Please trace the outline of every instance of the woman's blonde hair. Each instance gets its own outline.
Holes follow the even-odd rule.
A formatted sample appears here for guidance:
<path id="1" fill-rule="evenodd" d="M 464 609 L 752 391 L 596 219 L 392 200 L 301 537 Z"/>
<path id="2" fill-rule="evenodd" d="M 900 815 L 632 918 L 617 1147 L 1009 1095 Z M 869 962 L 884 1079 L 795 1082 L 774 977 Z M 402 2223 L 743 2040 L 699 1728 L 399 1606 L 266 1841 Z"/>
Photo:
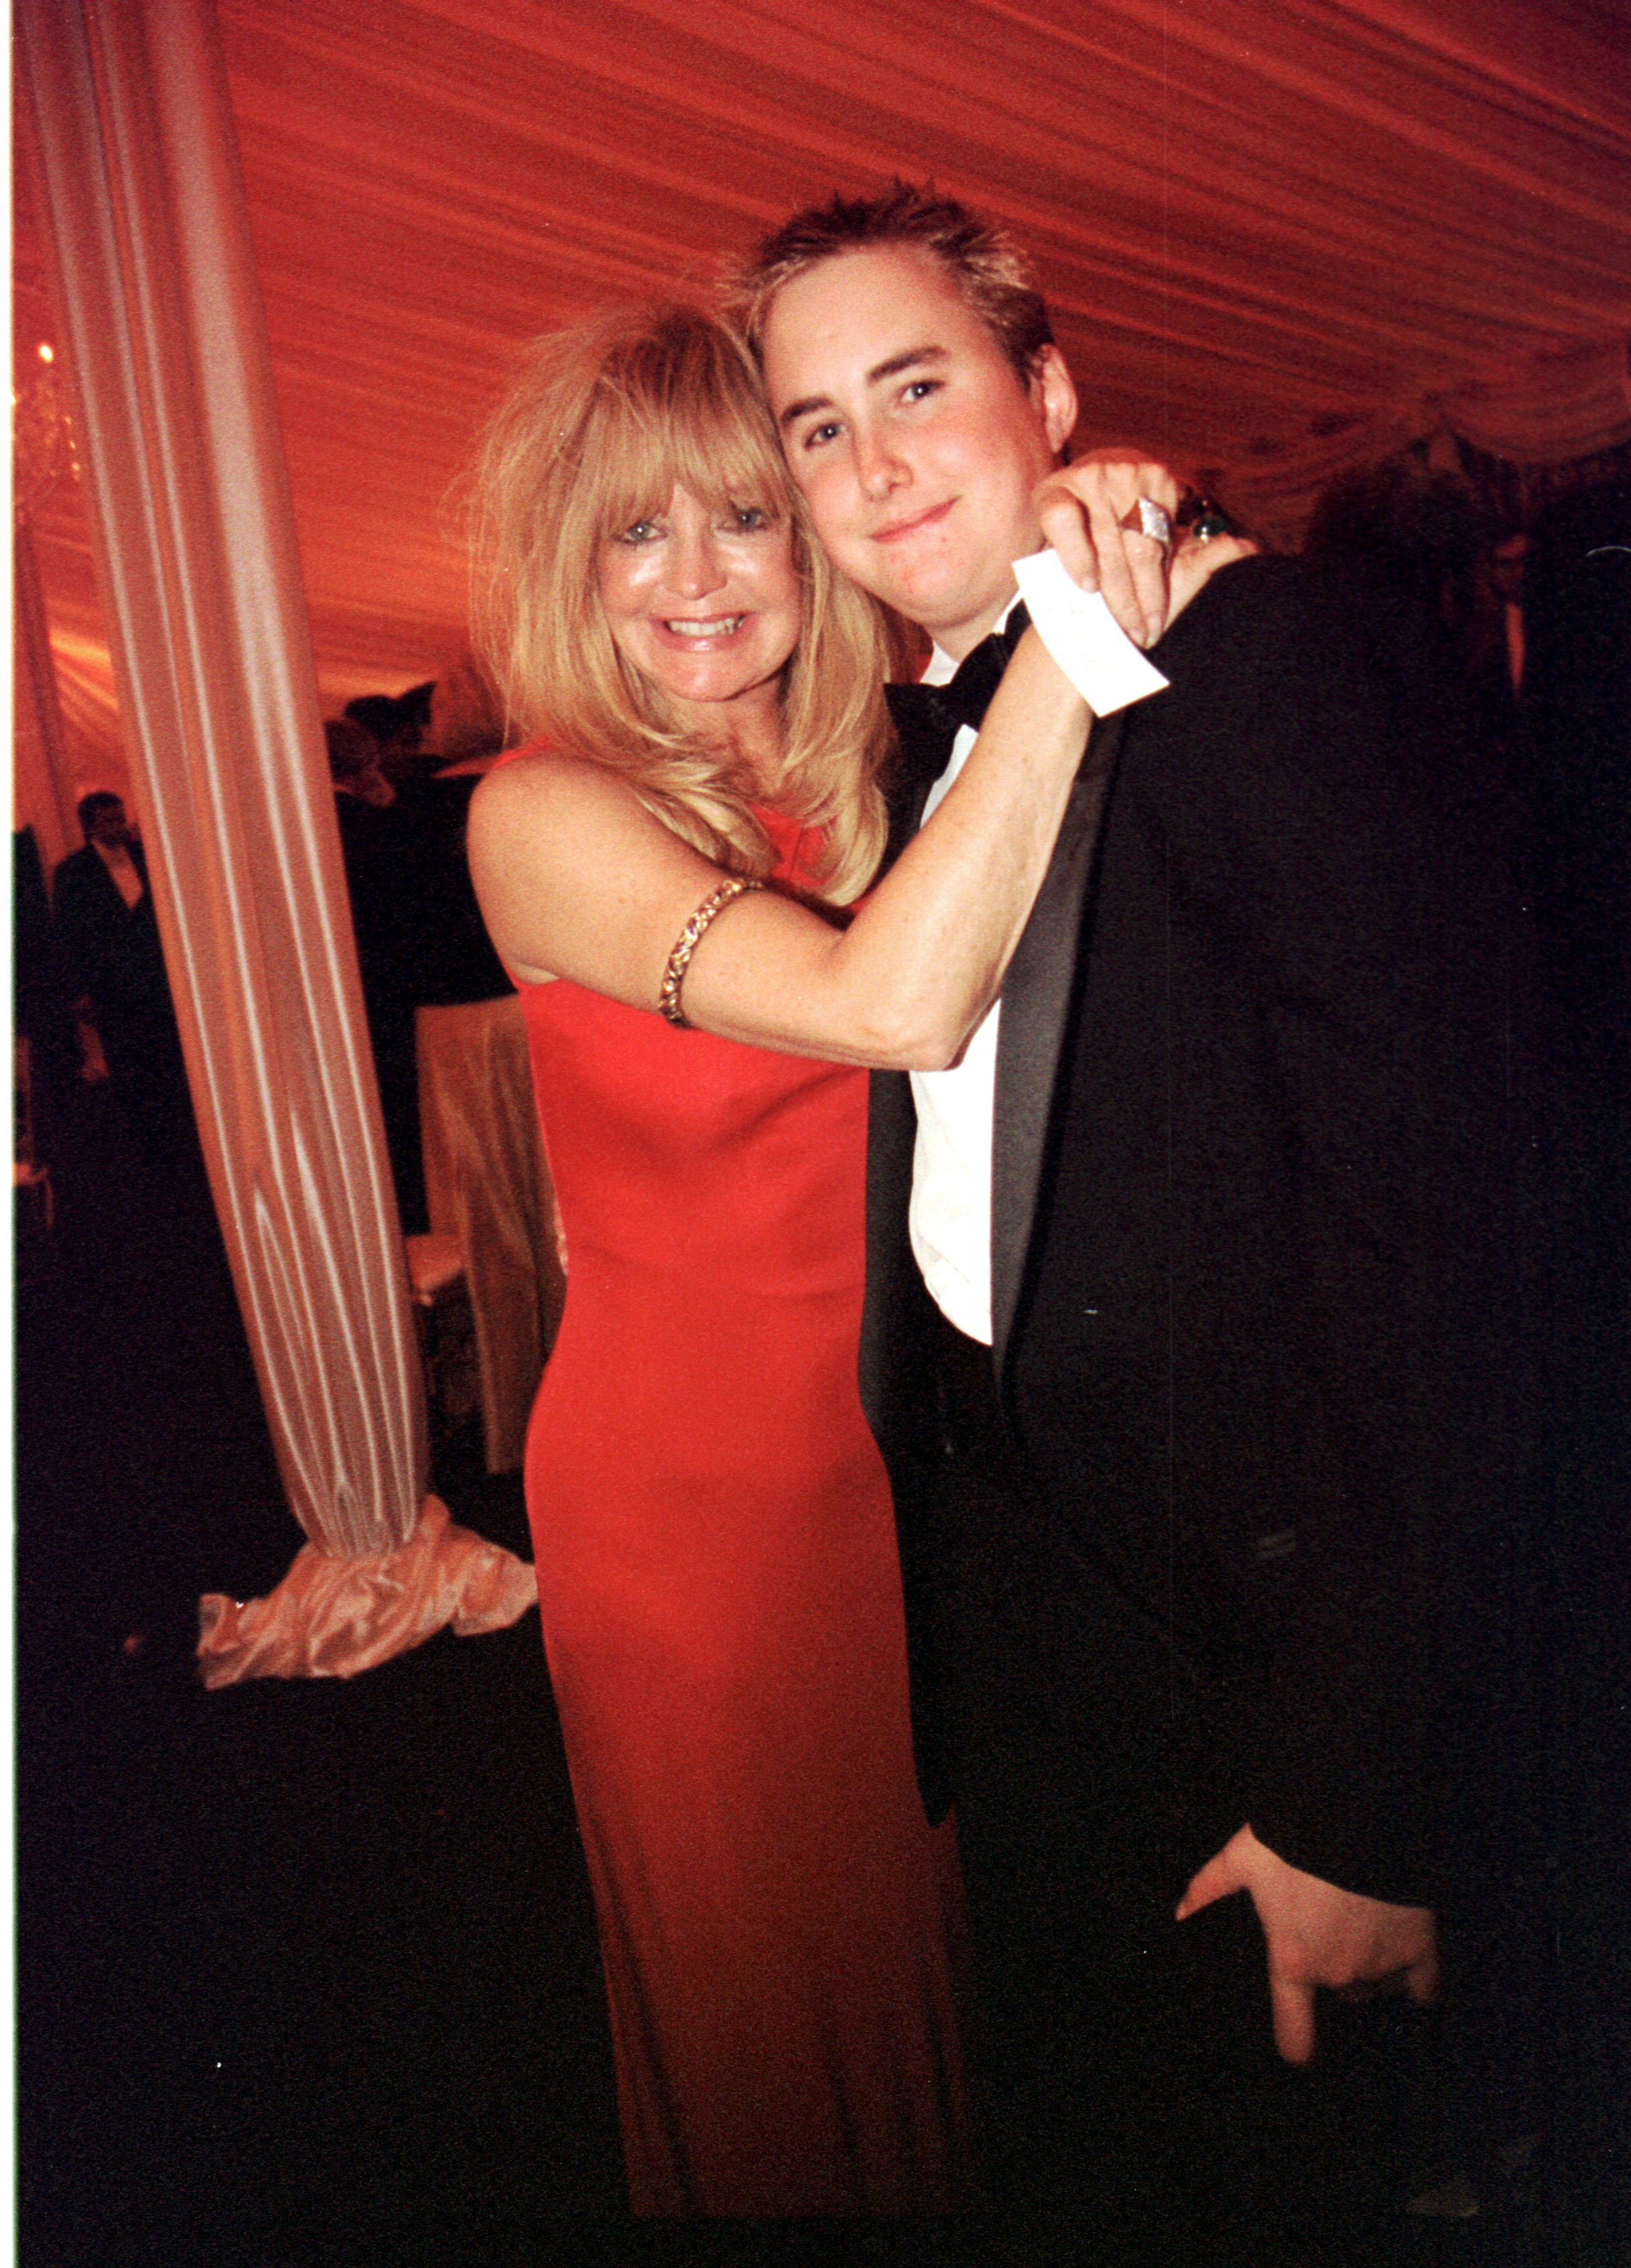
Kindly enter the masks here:
<path id="1" fill-rule="evenodd" d="M 887 829 L 878 774 L 893 740 L 882 690 L 887 652 L 879 610 L 825 560 L 788 475 L 751 358 L 735 335 L 702 309 L 677 305 L 610 314 L 538 341 L 484 435 L 475 475 L 475 618 L 477 643 L 506 702 L 513 733 L 548 739 L 616 769 L 669 827 L 733 873 L 768 874 L 775 856 L 751 809 L 751 783 L 728 756 L 689 737 L 661 688 L 627 663 L 614 643 L 597 592 L 599 547 L 646 515 L 665 512 L 676 484 L 712 512 L 755 508 L 789 528 L 802 596 L 802 631 L 782 681 L 786 762 L 776 807 L 826 836 L 816 880 L 831 902 L 851 903 L 873 879 Z"/>

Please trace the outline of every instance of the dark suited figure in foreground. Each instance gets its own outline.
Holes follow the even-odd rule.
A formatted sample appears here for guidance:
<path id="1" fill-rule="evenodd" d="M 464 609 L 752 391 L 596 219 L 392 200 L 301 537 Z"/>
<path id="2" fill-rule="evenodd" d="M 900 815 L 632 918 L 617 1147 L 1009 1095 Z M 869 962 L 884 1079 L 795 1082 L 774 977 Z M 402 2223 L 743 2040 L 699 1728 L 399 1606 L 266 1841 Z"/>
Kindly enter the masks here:
<path id="1" fill-rule="evenodd" d="M 65 990 L 77 1012 L 94 1024 L 107 1064 L 110 1082 L 130 1130 L 149 1163 L 166 1164 L 195 1154 L 196 1140 L 184 1064 L 142 846 L 129 827 L 122 798 L 105 790 L 83 797 L 76 808 L 86 838 L 84 847 L 59 863 L 54 875 L 53 913 L 56 948 Z"/>
<path id="2" fill-rule="evenodd" d="M 895 840 L 904 840 L 966 751 L 1017 630 L 1012 560 L 1051 541 L 1071 565 L 1102 562 L 1105 591 L 1170 685 L 1094 729 L 1050 871 L 993 1013 L 951 1072 L 874 1075 L 863 1395 L 897 1496 L 925 1793 L 956 1802 L 975 1926 L 995 2188 L 1015 2208 L 1080 2215 L 1081 2234 L 1264 2232 L 1320 2181 L 1308 2063 L 1322 1987 L 1436 1993 L 1440 1937 L 1488 1873 L 1489 1715 L 1502 1709 L 1513 1474 L 1509 1299 L 1512 938 L 1496 826 L 1458 767 L 1435 768 L 1369 673 L 1341 584 L 1295 562 L 1245 557 L 1214 578 L 1164 637 L 1162 541 L 1129 535 L 1135 588 L 1111 590 L 1114 554 L 1061 452 L 1076 399 L 1022 259 L 1001 236 L 950 202 L 901 190 L 799 215 L 760 249 L 741 292 L 794 476 L 834 560 L 935 640 L 930 691 L 903 688 Z M 1144 493 L 1171 504 L 1171 483 L 1146 467 Z"/>

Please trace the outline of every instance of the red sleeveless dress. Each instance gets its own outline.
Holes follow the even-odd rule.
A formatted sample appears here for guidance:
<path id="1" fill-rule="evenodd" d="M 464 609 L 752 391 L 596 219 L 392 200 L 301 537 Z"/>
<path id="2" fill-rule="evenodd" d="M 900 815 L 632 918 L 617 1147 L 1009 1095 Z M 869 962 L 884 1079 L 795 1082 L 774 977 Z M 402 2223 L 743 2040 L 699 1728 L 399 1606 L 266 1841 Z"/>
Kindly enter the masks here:
<path id="1" fill-rule="evenodd" d="M 649 2215 L 931 2214 L 953 2208 L 963 2154 L 962 2080 L 948 1935 L 957 1914 L 955 1856 L 925 1825 L 911 1764 L 903 1609 L 889 1484 L 858 1402 L 855 1372 L 862 1288 L 866 1074 L 687 1031 L 565 981 L 522 988 L 538 1105 L 566 1237 L 567 1304 L 531 1420 L 525 1475 L 545 1640 L 597 1909 L 632 2210 Z M 764 813 L 788 880 L 799 850 L 796 828 Z"/>

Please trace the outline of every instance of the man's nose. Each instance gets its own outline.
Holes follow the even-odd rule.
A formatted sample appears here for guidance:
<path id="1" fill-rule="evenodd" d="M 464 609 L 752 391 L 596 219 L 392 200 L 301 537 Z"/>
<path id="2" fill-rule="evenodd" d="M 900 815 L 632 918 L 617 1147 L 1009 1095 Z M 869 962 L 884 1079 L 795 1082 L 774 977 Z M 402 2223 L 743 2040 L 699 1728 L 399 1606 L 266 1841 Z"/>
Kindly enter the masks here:
<path id="1" fill-rule="evenodd" d="M 858 481 L 864 493 L 870 498 L 880 499 L 886 497 L 909 477 L 909 469 L 892 448 L 886 435 L 861 430 L 855 437 L 856 467 Z"/>

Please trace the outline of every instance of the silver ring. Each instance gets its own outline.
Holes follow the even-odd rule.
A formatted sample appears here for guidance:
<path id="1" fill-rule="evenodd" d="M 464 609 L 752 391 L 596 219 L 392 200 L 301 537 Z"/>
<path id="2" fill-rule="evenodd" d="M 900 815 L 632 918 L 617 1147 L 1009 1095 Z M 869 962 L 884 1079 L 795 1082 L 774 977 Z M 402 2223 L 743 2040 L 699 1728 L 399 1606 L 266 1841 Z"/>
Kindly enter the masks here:
<path id="1" fill-rule="evenodd" d="M 1165 508 L 1157 502 L 1140 495 L 1136 501 L 1138 531 L 1159 542 L 1164 547 L 1170 546 L 1173 536 L 1173 525 L 1170 516 Z M 1124 525 L 1132 527 L 1133 519 L 1131 512 Z"/>

